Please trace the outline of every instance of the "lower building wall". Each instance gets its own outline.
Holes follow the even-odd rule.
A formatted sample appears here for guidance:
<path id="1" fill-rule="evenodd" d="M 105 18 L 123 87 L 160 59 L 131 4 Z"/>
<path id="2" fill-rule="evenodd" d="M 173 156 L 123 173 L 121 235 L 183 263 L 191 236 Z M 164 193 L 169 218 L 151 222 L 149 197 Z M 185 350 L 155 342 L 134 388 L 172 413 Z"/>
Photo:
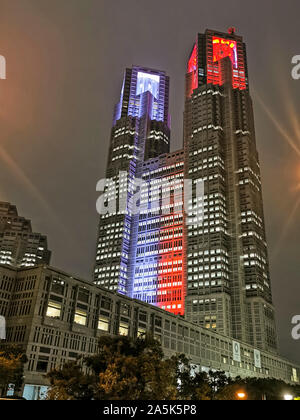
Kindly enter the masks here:
<path id="1" fill-rule="evenodd" d="M 12 289 L 9 308 L 6 301 L 7 343 L 23 345 L 29 360 L 26 365 L 24 394 L 25 398 L 42 399 L 48 384 L 45 375 L 48 371 L 80 356 L 85 356 L 96 352 L 99 337 L 103 335 L 127 335 L 133 338 L 149 330 L 161 343 L 166 357 L 183 353 L 200 369 L 222 370 L 231 376 L 272 378 L 281 379 L 289 383 L 299 383 L 300 367 L 274 354 L 257 350 L 252 346 L 204 328 L 154 306 L 113 293 L 90 283 L 73 277 L 57 269 L 42 266 L 31 269 L 15 271 L 14 277 L 11 270 L 0 266 L 0 286 L 2 276 L 9 276 L 15 283 Z M 1 297 L 0 299 L 0 316 L 1 314 Z"/>

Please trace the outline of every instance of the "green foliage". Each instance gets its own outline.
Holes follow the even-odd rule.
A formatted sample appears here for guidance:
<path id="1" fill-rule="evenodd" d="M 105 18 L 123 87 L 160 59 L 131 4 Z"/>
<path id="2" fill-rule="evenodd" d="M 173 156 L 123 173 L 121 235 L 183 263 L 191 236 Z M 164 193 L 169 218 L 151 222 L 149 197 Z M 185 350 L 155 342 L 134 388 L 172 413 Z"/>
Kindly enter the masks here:
<path id="1" fill-rule="evenodd" d="M 183 355 L 178 357 L 177 371 L 178 393 L 179 399 L 186 400 L 211 400 L 211 388 L 209 383 L 209 379 L 208 375 L 204 372 L 197 372 L 195 366 L 191 364 L 189 360 Z"/>
<path id="2" fill-rule="evenodd" d="M 284 395 L 288 393 L 288 394 L 297 395 L 297 387 L 291 386 L 282 381 L 270 378 L 248 378 L 245 380 L 240 382 L 243 386 L 249 400 L 260 400 L 264 399 L 271 400 L 283 400 Z"/>
<path id="3" fill-rule="evenodd" d="M 107 336 L 100 338 L 98 352 L 94 355 L 74 363 L 68 363 L 61 369 L 55 369 L 46 376 L 51 384 L 47 399 L 62 400 L 185 400 L 238 400 L 238 391 L 243 391 L 246 395 L 246 399 L 254 400 L 269 399 L 283 399 L 284 393 L 290 393 L 295 396 L 300 394 L 299 389 L 273 379 L 241 378 L 231 379 L 223 372 L 211 371 L 207 373 L 200 371 L 183 355 L 169 358 L 165 358 L 160 343 L 149 334 L 143 338 L 113 337 Z"/>
<path id="4" fill-rule="evenodd" d="M 50 383 L 50 389 L 47 395 L 47 399 L 52 400 L 89 400 L 93 398 L 94 394 L 95 379 L 92 375 L 86 374 L 82 371 L 82 367 L 75 362 L 69 362 L 64 365 L 62 369 L 54 369 L 46 375 Z"/>
<path id="5" fill-rule="evenodd" d="M 82 367 L 78 363 L 67 364 L 61 369 L 52 370 L 47 376 L 50 382 L 50 390 L 48 394 L 48 399 L 64 400 L 79 399 L 134 400 L 145 400 L 152 399 L 156 400 L 173 399 L 177 398 L 177 389 L 176 374 L 177 358 L 165 359 L 162 350 L 160 343 L 151 336 L 134 340 L 125 337 L 102 337 L 99 341 L 99 349 L 97 354 L 84 359 L 83 365 L 89 373 L 84 373 Z"/>
<path id="6" fill-rule="evenodd" d="M 27 363 L 27 359 L 26 355 L 24 351 L 21 347 L 17 346 L 3 344 L 0 348 L 0 391 L 2 396 L 6 395 L 8 385 L 11 383 L 15 385 L 15 392 L 19 391 L 22 387 L 24 374 L 24 364 Z"/>

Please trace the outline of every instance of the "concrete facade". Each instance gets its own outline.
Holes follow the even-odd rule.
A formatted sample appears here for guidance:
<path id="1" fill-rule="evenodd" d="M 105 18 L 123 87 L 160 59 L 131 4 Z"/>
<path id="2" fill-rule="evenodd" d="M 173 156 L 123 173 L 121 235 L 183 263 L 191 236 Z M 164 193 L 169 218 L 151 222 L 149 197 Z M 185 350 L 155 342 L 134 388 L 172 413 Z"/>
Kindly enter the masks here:
<path id="1" fill-rule="evenodd" d="M 19 215 L 16 206 L 9 203 L 0 201 L 0 264 L 5 264 L 17 267 L 28 267 L 40 264 L 50 264 L 51 255 L 51 251 L 48 251 L 47 236 L 32 231 L 31 221 Z"/>
<path id="2" fill-rule="evenodd" d="M 55 367 L 62 366 L 66 361 L 75 360 L 78 356 L 96 353 L 98 338 L 102 335 L 127 335 L 134 337 L 150 330 L 161 343 L 166 357 L 183 352 L 195 364 L 204 370 L 211 369 L 222 370 L 233 376 L 250 377 L 267 377 L 280 379 L 292 383 L 299 383 L 300 373 L 300 366 L 271 353 L 259 351 L 250 345 L 204 328 L 154 306 L 110 291 L 86 281 L 74 277 L 60 270 L 46 266 L 39 266 L 35 268 L 16 269 L 6 266 L 0 266 L 0 315 L 6 318 L 6 343 L 23 345 L 29 360 L 25 372 L 25 392 L 36 397 L 38 388 L 48 386 L 43 374 Z"/>

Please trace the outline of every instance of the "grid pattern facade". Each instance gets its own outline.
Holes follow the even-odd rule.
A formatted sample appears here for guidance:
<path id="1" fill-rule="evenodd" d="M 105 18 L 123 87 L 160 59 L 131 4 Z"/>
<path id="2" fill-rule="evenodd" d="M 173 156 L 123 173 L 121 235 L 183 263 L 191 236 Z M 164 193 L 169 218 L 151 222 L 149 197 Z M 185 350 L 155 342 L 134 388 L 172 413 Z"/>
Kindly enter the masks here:
<path id="1" fill-rule="evenodd" d="M 61 366 L 67 361 L 75 360 L 78 356 L 96 353 L 98 338 L 103 335 L 122 335 L 136 337 L 148 331 L 153 333 L 156 339 L 161 342 L 166 357 L 184 352 L 199 369 L 206 370 L 210 369 L 223 370 L 232 376 L 251 377 L 266 377 L 282 379 L 290 383 L 299 383 L 300 367 L 271 353 L 260 351 L 260 368 L 255 361 L 255 347 L 240 341 L 240 361 L 235 360 L 233 349 L 234 342 L 228 337 L 201 327 L 180 317 L 149 304 L 114 293 L 51 267 L 42 266 L 24 269 L 15 269 L 0 265 L 0 314 L 6 317 L 8 343 L 21 345 L 25 348 L 29 361 L 25 367 L 25 384 L 41 386 L 47 384 L 44 374 L 55 367 Z"/>
<path id="2" fill-rule="evenodd" d="M 185 295 L 185 280 L 183 266 L 183 221 L 184 217 L 183 206 L 184 152 L 182 150 L 167 155 L 163 155 L 158 158 L 146 161 L 143 166 L 143 173 L 142 177 L 147 186 L 144 190 L 141 199 L 141 211 L 139 216 L 137 242 L 135 250 L 132 254 L 135 264 L 133 291 L 133 298 L 153 304 L 172 313 L 184 315 Z"/>
<path id="3" fill-rule="evenodd" d="M 187 264 L 188 268 L 186 314 L 189 319 L 202 325 L 269 351 L 277 352 L 277 339 L 269 269 L 264 219 L 260 168 L 256 144 L 252 103 L 248 88 L 248 83 L 245 48 L 241 38 L 232 33 L 228 35 L 208 30 L 205 34 L 199 35 L 196 47 L 198 62 L 196 90 L 190 90 L 193 73 L 187 73 L 187 82 L 184 130 L 185 150 L 185 176 L 193 179 L 194 187 L 197 180 L 202 179 L 205 183 L 204 199 L 197 203 L 203 211 L 203 225 L 199 227 L 189 226 L 187 237 Z M 227 50 L 219 52 L 220 57 L 215 58 L 214 40 L 225 40 L 235 48 L 236 57 L 232 58 Z M 213 79 L 209 70 L 212 60 L 218 68 Z M 189 60 L 188 71 L 192 68 Z"/>
<path id="4" fill-rule="evenodd" d="M 147 184 L 141 200 L 143 209 L 136 215 L 116 213 L 112 216 L 101 216 L 95 279 L 95 283 L 181 315 L 203 327 L 251 344 L 268 351 L 277 352 L 277 337 L 271 287 L 264 218 L 259 160 L 256 145 L 252 102 L 249 89 L 246 48 L 242 38 L 232 29 L 227 33 L 210 30 L 198 35 L 187 64 L 184 122 L 184 147 L 180 162 L 168 164 L 169 155 L 168 78 L 162 73 L 136 67 L 126 70 L 120 100 L 115 111 L 107 175 L 117 182 L 117 192 L 127 202 L 131 200 L 136 190 L 134 177 L 139 177 Z M 193 196 L 181 196 L 187 211 L 163 211 L 161 191 L 168 189 L 164 186 L 169 180 L 178 181 L 191 180 Z M 204 183 L 204 194 L 197 196 L 198 182 Z M 121 171 L 127 172 L 122 183 L 129 184 L 129 189 L 122 187 Z M 171 204 L 179 190 L 172 188 Z M 153 200 L 157 202 L 158 213 L 153 210 Z M 130 144 L 133 153 L 124 154 Z M 194 223 L 196 213 L 202 223 Z"/>
<path id="5" fill-rule="evenodd" d="M 107 288 L 127 295 L 132 296 L 136 287 L 134 277 L 136 269 L 135 260 L 132 256 L 136 251 L 139 226 L 139 214 L 133 213 L 130 206 L 133 201 L 138 188 L 137 180 L 142 179 L 144 162 L 169 152 L 170 142 L 169 116 L 168 112 L 169 102 L 169 79 L 164 72 L 157 71 L 140 67 L 135 67 L 126 70 L 123 83 L 120 100 L 115 110 L 107 168 L 106 177 L 116 184 L 113 189 L 108 185 L 106 191 L 106 202 L 108 206 L 116 197 L 117 205 L 114 211 L 100 216 L 96 262 L 94 273 L 94 282 Z M 125 203 L 124 207 L 120 208 L 120 202 Z"/>
<path id="6" fill-rule="evenodd" d="M 38 233 L 32 232 L 31 222 L 23 217 L 19 216 L 17 210 L 16 206 L 10 204 L 5 202 L 0 202 L 0 263 L 20 267 L 28 267 L 37 265 L 43 263 L 48 264 L 50 263 L 51 253 L 48 249 L 47 241 L 47 237 Z"/>

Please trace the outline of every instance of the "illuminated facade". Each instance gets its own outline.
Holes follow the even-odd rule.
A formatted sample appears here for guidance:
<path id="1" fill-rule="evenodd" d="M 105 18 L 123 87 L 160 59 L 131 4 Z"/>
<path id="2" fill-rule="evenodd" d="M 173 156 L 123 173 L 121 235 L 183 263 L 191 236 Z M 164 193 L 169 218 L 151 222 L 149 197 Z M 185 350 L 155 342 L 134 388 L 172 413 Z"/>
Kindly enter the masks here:
<path id="1" fill-rule="evenodd" d="M 155 305 L 172 313 L 184 315 L 185 295 L 185 283 L 183 261 L 183 198 L 184 154 L 182 150 L 172 153 L 163 155 L 158 158 L 150 159 L 143 164 L 143 180 L 148 184 L 141 198 L 141 204 L 143 208 L 139 216 L 137 242 L 132 253 L 132 257 L 135 262 L 135 270 L 133 278 L 133 290 L 132 297 Z M 163 196 L 168 199 L 163 203 Z"/>
<path id="2" fill-rule="evenodd" d="M 224 70 L 223 72 L 224 58 L 228 57 L 231 64 L 232 74 L 232 85 L 234 89 L 244 90 L 248 90 L 248 75 L 247 64 L 246 47 L 243 42 L 242 37 L 236 36 L 234 28 L 230 28 L 229 33 L 221 33 L 216 31 L 208 30 L 203 34 L 198 34 L 197 40 L 194 46 L 188 62 L 186 82 L 186 97 L 191 97 L 193 90 L 199 86 L 207 84 L 220 85 L 224 85 Z"/>
<path id="3" fill-rule="evenodd" d="M 255 135 L 252 101 L 249 93 L 246 48 L 241 37 L 231 29 L 228 34 L 209 30 L 199 35 L 187 66 L 185 116 L 184 121 L 185 177 L 193 179 L 194 184 L 199 178 L 205 181 L 205 198 L 196 204 L 203 209 L 204 219 L 202 226 L 188 226 L 186 262 L 187 266 L 187 283 L 186 318 L 203 326 L 245 341 L 265 350 L 277 352 L 277 337 L 271 287 L 265 229 L 260 171 Z M 197 56 L 197 69 L 191 69 L 191 63 Z"/>
<path id="4" fill-rule="evenodd" d="M 184 353 L 200 371 L 216 370 L 225 372 L 232 377 L 276 378 L 295 385 L 300 383 L 300 366 L 279 356 L 223 335 L 149 304 L 111 291 L 58 269 L 43 265 L 31 268 L 20 269 L 0 265 L 0 317 L 4 316 L 6 320 L 6 342 L 11 345 L 21 346 L 25 351 L 29 361 L 24 366 L 24 387 L 23 396 L 27 399 L 41 399 L 50 383 L 46 378 L 46 373 L 69 362 L 74 362 L 81 357 L 86 357 L 97 352 L 99 337 L 110 335 L 114 337 L 121 335 L 135 338 L 149 330 L 161 344 L 165 356 L 169 357 Z"/>
<path id="5" fill-rule="evenodd" d="M 105 186 L 103 204 L 109 211 L 100 215 L 94 281 L 95 285 L 48 266 L 51 254 L 48 249 L 46 237 L 32 232 L 30 221 L 19 216 L 15 206 L 0 202 L 0 315 L 7 320 L 6 342 L 24 347 L 28 358 L 24 373 L 26 398 L 35 398 L 48 384 L 44 375 L 58 366 L 96 352 L 98 339 L 104 335 L 138 337 L 149 330 L 159 340 L 166 356 L 184 353 L 201 371 L 220 370 L 233 377 L 275 378 L 299 385 L 300 367 L 277 355 L 277 339 L 268 260 L 259 161 L 256 146 L 252 101 L 249 93 L 246 50 L 243 40 L 232 30 L 227 34 L 209 30 L 198 35 L 187 64 L 184 124 L 184 149 L 170 153 L 169 77 L 163 72 L 136 66 L 126 70 L 119 102 L 115 108 L 106 176 L 115 186 Z M 135 192 L 141 190 L 139 211 L 134 213 L 131 206 Z M 191 180 L 193 195 L 187 199 L 183 192 L 184 180 Z M 204 194 L 198 197 L 195 193 L 200 179 L 204 184 Z M 202 222 L 194 225 L 195 210 L 203 215 Z M 112 206 L 115 198 L 118 207 Z"/>
<path id="6" fill-rule="evenodd" d="M 137 188 L 133 181 L 135 177 L 142 179 L 140 207 L 138 214 L 116 211 L 116 215 L 102 215 L 100 219 L 97 258 L 94 281 L 100 285 L 154 305 L 173 313 L 183 315 L 192 322 L 268 351 L 277 352 L 277 339 L 268 260 L 259 163 L 256 145 L 252 102 L 249 91 L 246 48 L 242 38 L 231 28 L 228 33 L 207 30 L 204 34 L 198 34 L 187 64 L 184 124 L 184 149 L 170 154 L 170 139 L 168 105 L 169 81 L 165 73 L 137 67 L 126 71 L 120 99 L 115 111 L 108 165 L 107 176 L 117 182 L 116 192 L 127 203 L 131 201 Z M 185 198 L 185 213 L 182 208 L 184 197 L 179 184 L 190 179 L 194 196 Z M 201 197 L 196 194 L 199 181 L 204 185 L 204 193 Z M 193 223 L 195 212 L 202 215 L 201 223 Z M 166 206 L 163 202 L 164 191 L 171 198 Z"/>
<path id="7" fill-rule="evenodd" d="M 117 208 L 115 214 L 104 214 L 100 216 L 98 245 L 94 275 L 95 283 L 129 296 L 138 296 L 145 301 L 160 305 L 160 294 L 166 292 L 162 288 L 163 280 L 162 276 L 163 272 L 158 269 L 160 254 L 160 221 L 156 222 L 156 226 L 150 233 L 148 228 L 143 232 L 143 223 L 151 222 L 153 213 L 151 199 L 148 204 L 147 192 L 143 194 L 146 199 L 143 203 L 146 213 L 135 213 L 128 208 L 134 199 L 134 194 L 139 187 L 136 183 L 137 178 L 142 180 L 145 169 L 145 162 L 153 160 L 155 165 L 160 161 L 158 157 L 169 152 L 170 146 L 169 109 L 169 79 L 164 72 L 157 71 L 140 67 L 135 67 L 126 70 L 121 93 L 120 101 L 115 108 L 109 155 L 106 174 L 107 178 L 116 182 L 116 191 L 117 203 L 121 201 L 126 203 L 125 209 Z M 169 301 L 172 307 L 176 304 L 176 312 L 183 307 L 182 298 L 177 294 Z M 147 241 L 152 238 L 147 246 L 152 251 L 146 250 L 142 251 L 140 245 L 141 241 Z M 107 200 L 108 206 L 111 200 L 108 192 Z M 160 219 L 160 213 L 156 214 L 156 219 Z M 170 216 L 169 221 L 172 226 L 173 222 Z M 183 177 L 183 165 L 180 173 Z M 165 220 L 164 228 L 168 227 Z M 148 239 L 143 239 L 143 233 Z"/>
<path id="8" fill-rule="evenodd" d="M 126 209 L 117 208 L 115 214 L 104 214 L 100 216 L 98 245 L 94 275 L 94 282 L 109 289 L 160 307 L 176 314 L 184 315 L 185 295 L 185 285 L 183 271 L 183 199 L 184 155 L 183 150 L 170 154 L 170 134 L 168 109 L 169 103 L 169 79 L 164 72 L 137 67 L 126 70 L 121 93 L 120 101 L 115 108 L 111 141 L 106 177 L 116 182 L 115 196 L 126 203 Z M 134 199 L 134 195 L 139 187 L 136 183 L 136 179 L 144 183 L 141 187 L 140 207 L 137 213 L 132 212 L 129 205 Z M 107 206 L 111 201 L 111 195 L 107 192 Z M 163 205 L 164 196 L 169 197 L 169 202 Z"/>
<path id="9" fill-rule="evenodd" d="M 17 210 L 16 206 L 10 204 L 5 202 L 0 202 L 0 264 L 10 265 L 16 267 L 32 267 L 41 263 L 50 264 L 51 253 L 48 249 L 47 241 L 47 237 L 38 233 L 32 232 L 31 222 L 23 217 L 19 216 Z"/>

